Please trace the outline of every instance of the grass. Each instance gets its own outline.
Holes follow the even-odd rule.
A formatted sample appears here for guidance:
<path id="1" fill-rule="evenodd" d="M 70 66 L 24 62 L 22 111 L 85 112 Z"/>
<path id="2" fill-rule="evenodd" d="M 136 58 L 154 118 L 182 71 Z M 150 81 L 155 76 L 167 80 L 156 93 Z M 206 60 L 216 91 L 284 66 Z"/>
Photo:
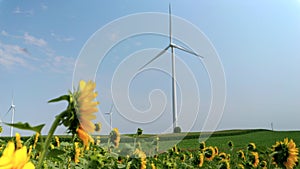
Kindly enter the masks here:
<path id="1" fill-rule="evenodd" d="M 245 147 L 246 146 L 251 142 L 255 143 L 258 147 L 259 148 L 266 147 L 270 147 L 276 143 L 276 141 L 279 141 L 284 139 L 285 138 L 289 138 L 294 140 L 298 147 L 300 146 L 300 131 L 280 131 L 258 130 L 247 130 L 247 132 L 243 133 L 237 134 L 235 130 L 233 133 L 230 129 L 229 131 L 222 131 L 219 134 L 225 134 L 226 132 L 226 135 L 219 136 L 218 132 L 213 135 L 206 140 L 206 144 L 209 145 L 218 146 L 220 150 L 221 149 L 228 149 L 228 144 L 227 146 L 228 141 L 232 141 L 234 143 L 234 147 L 239 148 Z M 184 149 L 197 149 L 199 144 L 199 140 L 197 139 L 184 139 L 179 143 L 178 147 Z M 198 135 L 199 137 L 199 132 Z"/>

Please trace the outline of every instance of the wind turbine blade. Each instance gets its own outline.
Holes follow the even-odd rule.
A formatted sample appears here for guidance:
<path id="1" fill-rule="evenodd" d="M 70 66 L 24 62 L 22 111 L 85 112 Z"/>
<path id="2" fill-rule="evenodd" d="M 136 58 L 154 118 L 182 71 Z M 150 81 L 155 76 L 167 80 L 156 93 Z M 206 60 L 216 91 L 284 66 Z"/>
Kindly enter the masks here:
<path id="1" fill-rule="evenodd" d="M 14 101 L 13 103 L 14 99 L 14 89 L 12 92 L 12 104 L 10 105 L 14 105 Z"/>
<path id="2" fill-rule="evenodd" d="M 159 53 L 152 59 L 139 69 L 140 70 L 144 68 L 148 65 L 159 57 L 167 51 L 170 46 L 171 45 L 168 46 Z"/>
<path id="3" fill-rule="evenodd" d="M 172 44 L 172 46 L 178 49 L 189 53 L 199 57 L 203 58 L 203 56 L 199 55 L 193 51 L 177 45 L 176 44 Z"/>
<path id="4" fill-rule="evenodd" d="M 170 45 L 172 42 L 172 27 L 171 14 L 171 4 L 169 4 L 169 35 Z"/>
<path id="5" fill-rule="evenodd" d="M 5 114 L 4 117 L 6 117 L 8 113 L 12 110 L 13 107 L 11 106 Z"/>

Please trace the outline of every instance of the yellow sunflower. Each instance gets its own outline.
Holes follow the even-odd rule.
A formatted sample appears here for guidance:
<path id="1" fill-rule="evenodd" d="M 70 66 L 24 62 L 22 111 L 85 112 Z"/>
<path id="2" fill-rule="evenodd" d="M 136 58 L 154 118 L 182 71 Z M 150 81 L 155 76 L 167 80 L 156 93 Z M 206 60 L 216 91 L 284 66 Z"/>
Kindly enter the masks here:
<path id="1" fill-rule="evenodd" d="M 55 136 L 56 145 L 59 149 L 60 146 L 59 136 L 58 138 L 58 136 Z"/>
<path id="2" fill-rule="evenodd" d="M 117 147 L 119 146 L 120 138 L 120 134 L 118 128 L 115 128 L 111 131 L 110 136 L 110 141 L 115 145 L 113 146 Z"/>
<path id="3" fill-rule="evenodd" d="M 260 167 L 263 169 L 267 169 L 267 162 L 266 161 L 262 161 L 260 164 Z"/>
<path id="4" fill-rule="evenodd" d="M 220 163 L 219 161 L 220 165 L 219 169 L 230 169 L 230 164 L 228 160 L 223 160 L 225 159 L 221 160 Z"/>
<path id="5" fill-rule="evenodd" d="M 83 141 L 84 149 L 87 150 L 89 149 L 89 143 L 94 143 L 94 141 L 92 137 L 80 127 L 79 129 L 78 127 L 77 133 L 78 137 Z"/>
<path id="6" fill-rule="evenodd" d="M 286 137 L 283 142 L 276 142 L 276 144 L 272 146 L 273 154 L 273 159 L 276 164 L 281 167 L 286 167 L 287 169 L 291 169 L 295 166 L 298 161 L 298 149 L 296 146 L 295 142 L 292 140 L 288 141 L 288 140 Z"/>
<path id="7" fill-rule="evenodd" d="M 211 161 L 214 159 L 215 155 L 215 148 L 210 146 L 204 149 L 204 153 L 206 160 Z"/>
<path id="8" fill-rule="evenodd" d="M 81 151 L 78 145 L 78 142 L 75 142 L 74 145 L 75 148 L 74 161 L 76 164 L 80 162 L 79 157 L 80 157 L 80 153 Z"/>
<path id="9" fill-rule="evenodd" d="M 156 169 L 156 167 L 154 163 L 152 161 L 151 165 L 151 169 Z"/>
<path id="10" fill-rule="evenodd" d="M 246 159 L 245 156 L 244 152 L 241 150 L 239 150 L 238 153 L 239 160 L 240 159 L 244 161 Z"/>
<path id="11" fill-rule="evenodd" d="M 229 148 L 232 149 L 233 149 L 234 145 L 232 141 L 229 141 L 228 144 Z"/>
<path id="12" fill-rule="evenodd" d="M 19 133 L 16 133 L 15 137 L 16 135 L 16 147 L 17 145 L 16 149 L 18 149 L 22 148 L 22 144 L 21 137 Z"/>
<path id="13" fill-rule="evenodd" d="M 244 169 L 245 168 L 243 164 L 238 164 L 237 169 Z"/>
<path id="14" fill-rule="evenodd" d="M 217 146 L 214 147 L 215 151 L 215 155 L 218 155 L 219 151 Z"/>
<path id="15" fill-rule="evenodd" d="M 205 149 L 205 142 L 202 141 L 201 143 L 200 141 L 199 148 L 201 151 Z"/>
<path id="16" fill-rule="evenodd" d="M 249 143 L 247 147 L 249 149 L 247 150 L 253 151 L 257 148 L 256 147 L 255 143 Z"/>
<path id="17" fill-rule="evenodd" d="M 95 123 L 95 130 L 96 132 L 100 132 L 101 130 L 102 125 L 99 121 L 98 123 Z"/>
<path id="18" fill-rule="evenodd" d="M 224 160 L 228 158 L 226 153 L 222 152 L 220 153 L 218 154 L 220 155 L 218 155 L 221 160 L 223 160 L 224 158 Z"/>
<path id="19" fill-rule="evenodd" d="M 37 144 L 38 140 L 40 134 L 38 133 L 36 133 L 34 141 L 33 148 L 35 148 Z"/>
<path id="20" fill-rule="evenodd" d="M 96 117 L 94 113 L 98 112 L 98 108 L 97 107 L 99 104 L 99 102 L 93 100 L 97 97 L 97 92 L 94 92 L 96 85 L 96 83 L 92 81 L 88 81 L 87 84 L 85 81 L 81 80 L 79 86 L 78 94 L 76 96 L 75 94 L 76 106 L 76 110 L 77 108 L 76 115 L 80 123 L 80 127 L 85 131 L 89 133 L 94 132 L 95 130 L 95 125 L 90 121 L 96 119 Z"/>
<path id="21" fill-rule="evenodd" d="M 251 152 L 249 155 L 249 159 L 250 165 L 254 167 L 255 168 L 258 166 L 259 162 L 259 156 L 257 152 Z"/>
<path id="22" fill-rule="evenodd" d="M 146 154 L 142 151 L 138 149 L 137 148 L 133 154 L 137 156 L 140 160 L 141 164 L 140 162 L 140 169 L 146 169 L 146 165 L 147 163 L 146 158 Z"/>
<path id="23" fill-rule="evenodd" d="M 0 168 L 3 169 L 33 169 L 35 168 L 33 164 L 29 161 L 30 155 L 27 154 L 27 150 L 26 146 L 21 147 L 21 148 L 16 150 L 15 145 L 15 143 L 9 141 L 4 151 L 3 152 L 2 156 L 0 159 Z"/>
<path id="24" fill-rule="evenodd" d="M 204 160 L 204 156 L 201 152 L 199 155 L 199 162 L 198 166 L 201 167 L 203 166 Z"/>

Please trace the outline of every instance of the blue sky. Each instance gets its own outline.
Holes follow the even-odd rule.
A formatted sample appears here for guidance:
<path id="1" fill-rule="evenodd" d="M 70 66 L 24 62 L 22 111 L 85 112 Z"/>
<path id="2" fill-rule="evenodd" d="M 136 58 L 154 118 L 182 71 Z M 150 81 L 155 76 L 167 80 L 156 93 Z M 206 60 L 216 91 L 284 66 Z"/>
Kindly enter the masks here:
<path id="1" fill-rule="evenodd" d="M 257 0 L 251 1 L 198 1 L 194 0 L 184 1 L 172 1 L 172 14 L 191 23 L 204 33 L 217 51 L 224 70 L 226 81 L 226 101 L 223 115 L 217 129 L 248 128 L 269 128 L 272 121 L 276 130 L 299 130 L 300 108 L 299 100 L 300 92 L 299 66 L 300 40 L 300 1 L 261 1 Z M 13 92 L 16 109 L 15 121 L 28 122 L 33 125 L 46 123 L 43 133 L 47 132 L 55 116 L 65 108 L 66 103 L 48 104 L 47 100 L 66 93 L 72 86 L 74 66 L 82 48 L 93 34 L 113 21 L 125 16 L 140 13 L 151 12 L 168 13 L 168 6 L 171 1 L 92 1 L 88 3 L 81 1 L 40 1 L 0 0 L 0 79 L 1 83 L 0 94 L 0 112 L 3 121 L 10 121 L 10 114 L 5 116 L 5 112 L 9 108 Z M 145 132 L 152 133 L 165 132 L 171 124 L 170 101 L 171 79 L 167 75 L 155 70 L 149 70 L 135 77 L 129 88 L 131 101 L 137 109 L 145 110 L 150 106 L 148 95 L 152 90 L 157 88 L 164 91 L 165 97 L 158 93 L 154 96 L 155 100 L 162 98 L 167 100 L 164 110 L 156 121 L 148 124 L 140 124 L 128 123 L 114 108 L 113 121 L 113 127 L 118 127 L 122 133 L 134 132 L 139 127 L 143 128 Z M 112 103 L 111 90 L 111 81 L 116 68 L 125 60 L 125 55 L 129 55 L 141 49 L 148 48 L 164 49 L 168 43 L 168 37 L 154 35 L 146 35 L 128 38 L 111 49 L 99 67 L 95 76 L 99 95 L 97 99 L 101 102 L 97 120 L 103 123 L 103 134 L 108 133 L 108 116 L 102 114 L 108 111 Z M 199 112 L 190 131 L 200 131 L 208 111 L 211 99 L 211 91 L 209 77 L 205 68 L 205 63 L 194 57 L 187 57 L 183 52 L 177 51 L 178 59 L 188 66 L 195 77 L 197 83 L 201 102 Z M 168 57 L 164 57 L 159 61 L 165 68 L 170 68 Z M 4 126 L 4 135 L 9 135 L 9 128 Z M 190 130 L 184 127 L 184 123 L 192 123 L 188 121 L 181 121 L 184 131 Z M 65 128 L 61 127 L 57 133 L 64 133 Z M 167 29 L 167 25 L 157 25 Z M 139 26 L 132 23 L 132 27 Z M 21 131 L 25 134 L 32 133 Z"/>

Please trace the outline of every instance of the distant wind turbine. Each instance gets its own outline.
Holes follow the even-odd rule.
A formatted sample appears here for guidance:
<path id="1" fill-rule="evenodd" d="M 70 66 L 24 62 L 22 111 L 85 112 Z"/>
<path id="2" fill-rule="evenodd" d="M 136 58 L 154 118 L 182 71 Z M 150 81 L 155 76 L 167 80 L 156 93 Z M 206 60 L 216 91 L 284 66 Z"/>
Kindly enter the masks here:
<path id="1" fill-rule="evenodd" d="M 173 133 L 177 125 L 177 103 L 176 86 L 175 65 L 175 52 L 174 50 L 175 48 L 191 54 L 201 58 L 203 58 L 203 56 L 198 55 L 198 54 L 191 50 L 185 48 L 176 44 L 172 41 L 172 29 L 171 6 L 169 3 L 169 42 L 168 46 L 159 53 L 152 59 L 139 69 L 140 70 L 144 68 L 152 62 L 158 58 L 162 55 L 170 48 L 171 48 L 172 66 L 172 101 L 173 119 Z"/>
<path id="2" fill-rule="evenodd" d="M 114 106 L 114 104 L 112 104 L 109 112 L 105 113 L 105 114 L 110 116 L 110 129 L 112 132 L 112 110 Z"/>
<path id="3" fill-rule="evenodd" d="M 12 100 L 11 105 L 7 112 L 6 113 L 5 117 L 10 111 L 12 112 L 11 119 L 11 124 L 15 123 L 14 122 L 15 109 L 14 100 L 14 95 L 12 95 Z M 13 135 L 13 128 L 11 125 L 10 130 L 10 134 L 12 138 Z"/>

